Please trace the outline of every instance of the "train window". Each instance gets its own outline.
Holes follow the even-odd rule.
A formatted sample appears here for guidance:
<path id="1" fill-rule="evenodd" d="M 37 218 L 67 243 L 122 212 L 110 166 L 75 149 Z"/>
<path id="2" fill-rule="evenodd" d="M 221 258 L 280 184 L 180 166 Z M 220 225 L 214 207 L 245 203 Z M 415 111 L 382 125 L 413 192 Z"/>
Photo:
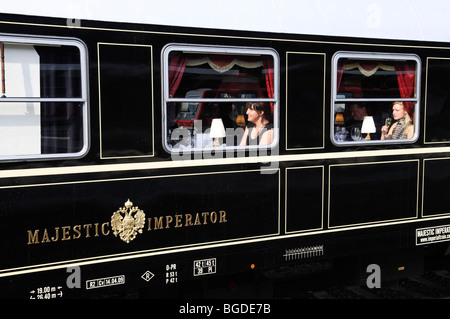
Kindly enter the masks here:
<path id="1" fill-rule="evenodd" d="M 182 45 L 172 44 L 165 47 L 163 54 L 163 92 L 165 121 L 164 126 L 165 146 L 168 152 L 185 152 L 223 149 L 230 150 L 274 147 L 278 139 L 278 55 L 273 49 L 266 49 Z M 258 137 L 254 139 L 246 139 L 246 127 L 252 127 L 262 128 Z M 217 124 L 221 129 L 217 132 Z"/>
<path id="2" fill-rule="evenodd" d="M 384 54 L 374 54 L 343 52 L 338 52 L 333 58 L 333 80 L 331 138 L 334 144 L 339 146 L 350 145 L 361 145 L 387 143 L 414 143 L 418 138 L 420 79 L 420 60 L 416 55 Z"/>
<path id="3" fill-rule="evenodd" d="M 38 38 L 11 36 L 0 36 L 1 66 L 1 73 L 2 91 L 0 101 L 0 160 L 7 161 L 77 157 L 81 156 L 88 150 L 88 140 L 86 54 L 85 46 L 79 41 L 70 39 Z"/>

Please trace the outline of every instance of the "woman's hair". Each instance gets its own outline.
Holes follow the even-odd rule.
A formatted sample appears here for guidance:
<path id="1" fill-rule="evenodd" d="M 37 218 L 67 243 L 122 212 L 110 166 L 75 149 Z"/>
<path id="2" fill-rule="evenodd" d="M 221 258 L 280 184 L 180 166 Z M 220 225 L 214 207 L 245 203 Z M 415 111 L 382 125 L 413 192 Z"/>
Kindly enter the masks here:
<path id="1" fill-rule="evenodd" d="M 406 109 L 403 103 L 404 102 L 398 101 L 394 102 L 393 102 L 392 106 L 396 105 L 397 104 L 401 105 L 405 111 L 406 112 L 405 121 L 405 127 L 406 125 L 408 126 L 413 124 L 413 122 Z"/>
<path id="2" fill-rule="evenodd" d="M 247 102 L 246 106 L 249 107 L 253 106 L 254 110 L 259 113 L 261 113 L 261 111 L 264 111 L 263 116 L 264 119 L 271 123 L 273 122 L 273 117 L 271 107 L 269 103 L 265 102 Z"/>
<path id="3" fill-rule="evenodd" d="M 408 112 L 405 108 L 405 104 L 404 106 L 403 102 L 397 102 L 399 101 L 392 103 L 392 107 L 393 106 L 396 104 L 401 105 L 405 111 L 406 115 L 405 116 L 405 122 L 403 125 L 402 133 L 403 132 L 407 134 L 408 134 L 409 130 L 413 125 L 413 122 L 411 118 L 408 113 Z"/>

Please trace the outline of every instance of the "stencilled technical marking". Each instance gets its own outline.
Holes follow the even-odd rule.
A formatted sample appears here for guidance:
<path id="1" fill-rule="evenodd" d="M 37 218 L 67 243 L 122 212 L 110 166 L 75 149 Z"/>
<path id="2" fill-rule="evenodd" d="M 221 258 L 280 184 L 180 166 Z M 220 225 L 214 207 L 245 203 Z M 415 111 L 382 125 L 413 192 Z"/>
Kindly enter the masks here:
<path id="1" fill-rule="evenodd" d="M 210 259 L 195 260 L 193 264 L 194 276 L 198 276 L 216 273 L 217 269 L 217 262 L 216 258 L 208 258 Z"/>
<path id="2" fill-rule="evenodd" d="M 288 249 L 285 250 L 285 254 L 283 256 L 285 259 L 285 261 L 295 260 L 322 256 L 324 255 L 324 245 L 317 245 L 315 246 L 304 247 L 300 248 Z"/>
<path id="3" fill-rule="evenodd" d="M 119 285 L 125 284 L 125 275 L 117 275 L 119 276 L 115 276 L 109 277 L 96 279 L 86 280 L 86 289 L 102 288 L 105 287 Z"/>

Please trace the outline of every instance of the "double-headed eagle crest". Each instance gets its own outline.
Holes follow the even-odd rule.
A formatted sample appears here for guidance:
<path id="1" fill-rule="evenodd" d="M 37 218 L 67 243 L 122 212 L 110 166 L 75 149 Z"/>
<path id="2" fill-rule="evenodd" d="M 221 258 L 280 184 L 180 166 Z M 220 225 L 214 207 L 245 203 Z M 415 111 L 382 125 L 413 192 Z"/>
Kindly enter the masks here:
<path id="1" fill-rule="evenodd" d="M 128 199 L 124 206 L 120 208 L 112 215 L 111 220 L 111 224 L 113 232 L 115 236 L 119 235 L 121 239 L 127 243 L 135 239 L 138 233 L 141 233 L 145 223 L 145 213 L 136 206 L 133 206 L 133 203 Z"/>

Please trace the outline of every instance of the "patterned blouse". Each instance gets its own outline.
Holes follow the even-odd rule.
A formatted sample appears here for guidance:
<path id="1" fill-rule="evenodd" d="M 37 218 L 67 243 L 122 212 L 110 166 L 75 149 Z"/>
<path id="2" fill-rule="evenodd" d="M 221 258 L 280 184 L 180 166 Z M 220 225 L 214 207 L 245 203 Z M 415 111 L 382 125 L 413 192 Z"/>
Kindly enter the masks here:
<path id="1" fill-rule="evenodd" d="M 406 129 L 405 131 L 405 119 L 403 118 L 398 121 L 397 124 L 393 130 L 392 135 L 392 139 L 407 139 L 407 135 L 408 133 Z"/>

